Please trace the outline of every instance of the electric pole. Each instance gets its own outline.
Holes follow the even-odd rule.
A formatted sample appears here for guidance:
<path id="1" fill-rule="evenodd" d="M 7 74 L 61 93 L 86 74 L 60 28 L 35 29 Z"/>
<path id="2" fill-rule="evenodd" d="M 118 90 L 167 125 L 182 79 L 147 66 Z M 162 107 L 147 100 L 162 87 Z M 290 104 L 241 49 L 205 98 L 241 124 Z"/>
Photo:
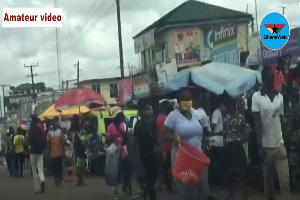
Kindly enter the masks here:
<path id="1" fill-rule="evenodd" d="M 58 26 L 56 29 L 56 45 L 57 61 L 58 75 L 59 89 L 63 89 L 61 87 L 61 46 L 60 42 L 61 42 L 60 32 L 60 28 Z M 57 8 L 58 8 L 58 0 L 54 0 L 54 7 Z"/>
<path id="2" fill-rule="evenodd" d="M 1 109 L 1 119 L 3 117 L 3 123 L 4 121 L 5 107 L 5 87 L 10 87 L 10 85 L 2 84 L 0 84 L 0 85 L 2 88 L 2 92 L 3 106 L 3 116 L 2 114 L 2 106 Z"/>
<path id="3" fill-rule="evenodd" d="M 256 17 L 255 21 L 256 19 L 256 23 L 257 33 L 259 29 L 258 28 L 258 19 L 257 6 L 257 0 L 255 0 L 255 13 Z"/>
<path id="4" fill-rule="evenodd" d="M 74 79 L 70 80 L 66 80 L 66 91 L 68 92 L 69 87 L 67 86 L 69 86 L 69 82 L 77 81 L 79 79 Z"/>
<path id="5" fill-rule="evenodd" d="M 128 62 L 128 66 L 127 67 L 129 71 L 129 76 L 132 76 L 132 73 L 130 64 Z"/>
<path id="6" fill-rule="evenodd" d="M 68 92 L 68 87 L 69 81 L 67 79 L 66 84 L 66 92 Z"/>
<path id="7" fill-rule="evenodd" d="M 288 8 L 283 6 L 282 6 L 278 6 L 282 8 L 282 12 L 283 16 L 285 12 L 285 8 Z"/>
<path id="8" fill-rule="evenodd" d="M 65 81 L 62 80 L 62 92 L 64 92 Z"/>
<path id="9" fill-rule="evenodd" d="M 80 72 L 79 61 L 75 64 L 74 63 L 74 67 L 77 68 L 77 88 L 79 88 L 79 76 Z"/>
<path id="10" fill-rule="evenodd" d="M 77 67 L 77 87 L 79 87 L 79 78 L 80 70 L 79 66 L 79 62 L 78 60 Z"/>
<path id="11" fill-rule="evenodd" d="M 129 72 L 129 76 L 133 76 L 134 72 L 134 70 L 132 70 L 137 68 L 132 65 L 129 64 L 129 62 L 127 67 Z"/>
<path id="12" fill-rule="evenodd" d="M 37 74 L 33 74 L 33 69 L 34 67 L 38 67 L 38 62 L 36 65 L 32 64 L 34 65 L 26 66 L 24 63 L 24 67 L 26 68 L 30 68 L 31 75 L 26 76 L 29 77 L 31 77 L 32 83 L 32 89 L 33 91 L 32 95 L 34 102 L 35 105 L 36 103 L 36 97 L 35 88 L 34 77 L 38 75 Z"/>
<path id="13" fill-rule="evenodd" d="M 120 0 L 116 0 L 117 13 L 118 29 L 119 46 L 119 49 L 120 63 L 121 77 L 124 78 L 124 66 L 123 53 L 122 36 L 121 22 L 120 11 Z"/>

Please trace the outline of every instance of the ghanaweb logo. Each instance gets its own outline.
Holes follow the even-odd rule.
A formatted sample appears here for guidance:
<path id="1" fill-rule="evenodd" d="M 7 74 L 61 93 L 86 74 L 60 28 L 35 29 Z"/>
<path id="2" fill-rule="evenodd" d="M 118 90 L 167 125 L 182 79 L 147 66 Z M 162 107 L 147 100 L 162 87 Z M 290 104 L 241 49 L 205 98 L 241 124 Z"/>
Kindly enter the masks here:
<path id="1" fill-rule="evenodd" d="M 266 15 L 264 19 L 262 21 L 260 28 L 260 35 L 262 43 L 268 48 L 274 50 L 276 50 L 282 48 L 287 42 L 289 38 L 290 32 L 290 28 L 286 18 L 282 15 L 279 13 L 271 13 L 267 15 Z"/>

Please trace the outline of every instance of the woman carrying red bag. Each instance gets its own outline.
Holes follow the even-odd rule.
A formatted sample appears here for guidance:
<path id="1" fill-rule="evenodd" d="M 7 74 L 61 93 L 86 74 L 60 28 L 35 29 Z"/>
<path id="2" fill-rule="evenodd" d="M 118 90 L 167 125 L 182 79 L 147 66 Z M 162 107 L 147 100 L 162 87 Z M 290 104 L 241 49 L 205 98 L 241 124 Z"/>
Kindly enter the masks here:
<path id="1" fill-rule="evenodd" d="M 181 90 L 178 97 L 179 108 L 171 112 L 166 119 L 163 130 L 162 136 L 162 140 L 169 142 L 174 142 L 171 155 L 172 169 L 174 170 L 175 159 L 178 149 L 178 137 L 183 142 L 189 145 L 202 152 L 201 143 L 202 138 L 203 134 L 201 126 L 199 122 L 195 111 L 192 107 L 192 97 L 191 93 L 187 90 Z M 206 200 L 209 196 L 209 191 L 207 175 L 207 168 L 206 168 L 200 180 L 197 184 L 193 185 L 186 184 L 181 181 L 176 180 L 176 185 L 178 188 L 182 200 Z"/>

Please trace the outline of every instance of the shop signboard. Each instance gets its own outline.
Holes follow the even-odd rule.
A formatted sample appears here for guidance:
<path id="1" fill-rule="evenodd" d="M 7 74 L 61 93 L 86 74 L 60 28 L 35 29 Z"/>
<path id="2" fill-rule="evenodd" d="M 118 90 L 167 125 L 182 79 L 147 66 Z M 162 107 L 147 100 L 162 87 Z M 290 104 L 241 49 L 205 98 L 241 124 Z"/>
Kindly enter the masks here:
<path id="1" fill-rule="evenodd" d="M 125 78 L 127 79 L 123 79 L 119 81 L 118 82 L 118 91 L 119 103 L 120 105 L 124 105 L 132 100 L 133 94 L 133 82 L 132 78 Z"/>
<path id="2" fill-rule="evenodd" d="M 194 66 L 202 64 L 201 63 L 201 59 L 200 55 L 201 55 L 200 49 L 201 39 L 200 32 L 199 28 L 180 28 L 182 29 L 175 30 L 174 38 L 175 44 L 175 56 L 178 68 L 182 68 Z"/>
<path id="3" fill-rule="evenodd" d="M 260 42 L 261 49 L 261 53 L 262 63 L 264 66 L 270 66 L 276 64 L 279 57 L 286 55 L 297 56 L 295 57 L 300 57 L 300 28 L 295 28 L 297 29 L 292 29 L 290 32 L 290 36 L 288 41 L 284 47 L 280 49 L 276 50 L 271 50 L 267 48 L 264 44 Z"/>
<path id="4" fill-rule="evenodd" d="M 216 26 L 211 28 L 205 29 L 203 30 L 204 36 L 204 47 L 203 52 L 201 56 L 203 61 L 210 60 L 212 60 L 218 62 L 222 62 L 237 65 L 239 65 L 239 55 L 237 37 L 237 23 L 235 22 L 231 22 L 231 21 Z"/>
<path id="5" fill-rule="evenodd" d="M 8 96 L 4 97 L 4 105 L 7 107 L 12 104 L 18 104 L 24 101 L 26 101 L 30 99 L 32 99 L 31 95 L 15 95 L 11 96 Z"/>
<path id="6" fill-rule="evenodd" d="M 239 65 L 239 57 L 238 44 L 236 39 L 231 41 L 226 42 L 221 45 L 219 45 L 212 49 L 211 53 L 211 57 L 212 61 L 219 62 L 227 63 L 235 65 Z"/>
<path id="7" fill-rule="evenodd" d="M 133 78 L 133 88 L 134 96 L 137 98 L 141 98 L 148 97 L 150 94 L 150 89 L 148 80 L 148 76 L 146 75 L 140 75 Z"/>

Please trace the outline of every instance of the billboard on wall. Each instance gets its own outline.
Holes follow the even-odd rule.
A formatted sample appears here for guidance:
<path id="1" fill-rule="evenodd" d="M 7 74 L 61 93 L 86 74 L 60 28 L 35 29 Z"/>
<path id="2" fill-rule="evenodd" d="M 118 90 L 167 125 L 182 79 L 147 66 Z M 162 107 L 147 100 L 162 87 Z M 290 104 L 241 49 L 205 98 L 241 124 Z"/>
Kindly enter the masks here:
<path id="1" fill-rule="evenodd" d="M 146 97 L 150 95 L 150 89 L 148 80 L 148 76 L 146 75 L 140 75 L 133 78 L 133 88 L 134 96 L 137 98 L 142 98 Z"/>
<path id="2" fill-rule="evenodd" d="M 174 49 L 175 47 L 175 56 L 178 68 L 189 67 L 189 66 L 200 65 L 201 63 L 201 57 L 200 44 L 202 43 L 200 35 L 200 31 L 199 28 L 188 28 L 186 29 L 180 29 L 176 31 L 175 30 L 175 34 L 174 38 L 175 44 Z"/>
<path id="3" fill-rule="evenodd" d="M 134 39 L 134 43 L 135 51 L 136 54 L 144 51 L 145 50 L 149 49 L 154 46 L 155 46 L 154 31 L 154 29 L 151 30 L 141 35 Z"/>
<path id="4" fill-rule="evenodd" d="M 277 59 L 282 56 L 288 54 L 292 56 L 295 56 L 300 57 L 300 28 L 295 28 L 297 29 L 292 29 L 290 32 L 290 36 L 288 41 L 286 45 L 282 48 L 277 50 L 272 50 L 268 49 L 265 45 L 260 42 L 261 50 L 262 65 L 267 65 L 267 66 L 276 64 L 277 63 Z"/>
<path id="5" fill-rule="evenodd" d="M 212 60 L 218 62 L 222 62 L 237 65 L 239 65 L 239 54 L 237 36 L 237 23 L 235 22 L 226 22 L 228 23 L 218 25 L 214 27 L 205 29 L 203 30 L 204 36 L 204 48 L 201 56 L 203 61 L 210 60 Z"/>
<path id="6" fill-rule="evenodd" d="M 132 100 L 133 94 L 133 82 L 132 78 L 128 78 L 118 81 L 118 91 L 119 101 L 120 105 L 124 105 Z"/>
<path id="7" fill-rule="evenodd" d="M 31 95 L 13 95 L 11 96 L 5 96 L 4 99 L 4 103 L 5 107 L 9 107 L 12 104 L 18 104 L 24 101 L 26 101 L 30 99 L 32 99 Z"/>

